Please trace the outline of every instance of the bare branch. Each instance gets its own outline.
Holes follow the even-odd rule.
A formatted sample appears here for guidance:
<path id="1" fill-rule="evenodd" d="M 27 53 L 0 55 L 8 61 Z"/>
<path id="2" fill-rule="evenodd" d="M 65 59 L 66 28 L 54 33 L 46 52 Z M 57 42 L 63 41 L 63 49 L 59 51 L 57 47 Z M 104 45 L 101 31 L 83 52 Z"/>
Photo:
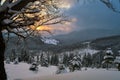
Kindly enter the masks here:
<path id="1" fill-rule="evenodd" d="M 20 37 L 24 37 L 22 38 L 28 37 L 32 35 L 37 32 L 40 34 L 39 32 L 43 31 L 52 34 L 51 31 L 47 30 L 37 30 L 37 28 L 43 25 L 51 25 L 65 22 L 66 20 L 67 22 L 66 16 L 63 15 L 60 11 L 59 6 L 58 8 L 58 4 L 54 3 L 55 0 L 16 0 L 14 3 L 13 0 L 10 0 L 8 7 L 7 13 L 6 15 L 9 17 L 5 17 L 5 14 L 3 18 L 4 19 L 1 19 L 3 23 L 4 21 L 5 26 L 9 26 L 6 28 L 7 27 L 3 27 L 3 29 L 7 29 L 9 33 L 14 33 L 14 34 L 19 36 Z M 35 27 L 33 28 L 29 27 L 31 26 Z M 13 30 L 17 29 L 16 30 L 16 31 Z"/>
<path id="2" fill-rule="evenodd" d="M 10 33 L 14 33 L 14 34 L 23 38 L 27 38 L 26 37 L 14 31 L 8 27 L 7 26 L 7 31 Z"/>
<path id="3" fill-rule="evenodd" d="M 15 2 L 10 4 L 9 7 L 13 10 L 19 11 L 20 10 L 26 6 L 29 2 L 33 2 L 37 0 L 18 0 Z"/>

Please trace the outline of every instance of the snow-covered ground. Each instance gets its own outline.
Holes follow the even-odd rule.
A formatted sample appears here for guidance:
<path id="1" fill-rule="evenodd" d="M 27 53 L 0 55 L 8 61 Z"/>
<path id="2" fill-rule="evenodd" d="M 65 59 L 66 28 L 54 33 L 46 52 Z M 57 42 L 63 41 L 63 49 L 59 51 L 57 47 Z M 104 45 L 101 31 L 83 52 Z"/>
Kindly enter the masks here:
<path id="1" fill-rule="evenodd" d="M 116 71 L 111 71 L 113 70 L 109 71 L 103 70 L 99 69 L 101 70 L 94 70 L 96 69 L 93 70 L 91 69 L 87 71 L 79 71 L 71 73 L 56 75 L 55 75 L 40 77 L 33 78 L 23 79 L 24 80 L 120 80 L 120 72 Z"/>
<path id="2" fill-rule="evenodd" d="M 100 51 L 98 50 L 96 50 L 88 48 L 89 49 L 85 48 L 87 49 L 81 49 L 79 52 L 80 54 L 85 53 L 90 53 L 91 55 L 96 53 Z"/>
<path id="3" fill-rule="evenodd" d="M 29 64 L 24 63 L 20 63 L 16 65 L 11 63 L 12 64 L 6 64 L 5 66 L 6 70 L 9 80 L 21 79 L 26 78 L 38 77 L 39 75 L 39 77 L 44 76 L 51 75 L 55 75 L 55 73 L 57 69 L 57 67 L 55 66 L 50 66 L 49 68 L 45 67 L 40 67 L 39 65 L 39 69 L 36 73 L 36 71 L 30 71 L 29 69 L 31 65 Z"/>
<path id="4" fill-rule="evenodd" d="M 107 70 L 103 69 L 98 69 L 94 68 L 94 69 L 89 68 L 86 70 L 83 69 L 85 68 L 82 68 L 82 71 L 77 71 L 69 73 L 70 72 L 63 74 L 58 74 L 60 75 L 55 74 L 55 73 L 57 69 L 55 66 L 51 66 L 47 68 L 48 67 L 39 67 L 39 71 L 38 72 L 34 72 L 29 70 L 30 65 L 25 63 L 19 63 L 18 65 L 8 64 L 5 65 L 6 69 L 6 71 L 8 75 L 9 80 L 120 80 L 120 71 L 118 71 L 115 69 L 111 69 Z"/>

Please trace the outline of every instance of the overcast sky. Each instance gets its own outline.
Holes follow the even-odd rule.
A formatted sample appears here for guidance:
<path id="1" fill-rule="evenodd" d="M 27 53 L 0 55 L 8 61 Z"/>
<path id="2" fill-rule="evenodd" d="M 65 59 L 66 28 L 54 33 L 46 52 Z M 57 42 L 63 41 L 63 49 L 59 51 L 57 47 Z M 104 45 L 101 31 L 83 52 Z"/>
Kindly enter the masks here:
<path id="1" fill-rule="evenodd" d="M 106 35 L 104 34 L 109 35 L 107 34 L 112 35 L 112 34 L 116 35 L 120 34 L 120 13 L 115 12 L 109 8 L 102 2 L 99 0 L 80 0 L 78 1 L 80 2 L 76 2 L 79 0 L 59 0 L 61 1 L 60 7 L 63 8 L 64 12 L 64 14 L 68 15 L 68 16 L 71 20 L 73 22 L 67 23 L 68 24 L 49 26 L 52 27 L 54 35 L 55 34 L 60 34 L 58 35 L 63 34 L 61 35 L 72 34 L 70 33 L 75 34 L 73 33 L 77 34 L 75 32 L 79 33 L 80 32 L 86 31 L 86 35 L 88 30 L 89 31 L 89 35 L 91 30 L 91 32 L 92 33 L 93 32 L 97 32 L 97 34 L 101 33 L 105 33 L 100 35 L 104 35 L 102 36 Z M 110 0 L 113 4 L 115 7 L 113 8 L 116 8 L 120 10 L 120 3 L 118 1 L 120 0 Z M 91 34 L 91 36 L 93 35 Z M 75 36 L 74 34 L 73 36 Z M 84 37 L 84 34 L 83 35 Z"/>
<path id="2" fill-rule="evenodd" d="M 88 28 L 86 29 L 91 28 L 97 28 L 112 29 L 118 29 L 120 25 L 120 14 L 114 12 L 107 7 L 105 7 L 107 6 L 98 0 L 88 3 L 84 4 L 80 5 L 82 4 L 78 4 L 70 9 L 68 13 L 69 13 L 76 18 L 77 18 L 77 22 L 76 25 L 79 29 Z"/>
<path id="3" fill-rule="evenodd" d="M 89 29 L 94 31 L 94 30 L 98 29 L 103 30 L 113 31 L 112 30 L 115 32 L 116 31 L 120 31 L 120 13 L 117 13 L 113 11 L 109 8 L 103 3 L 99 0 L 80 0 L 79 4 L 78 2 L 75 1 L 77 0 L 62 0 L 65 1 L 63 5 L 62 6 L 66 7 L 65 14 L 69 15 L 69 17 L 73 17 L 71 18 L 75 20 L 73 23 L 72 21 L 70 25 L 61 25 L 62 28 L 64 28 L 63 32 L 61 31 L 63 33 L 67 33 L 76 31 L 87 30 Z"/>

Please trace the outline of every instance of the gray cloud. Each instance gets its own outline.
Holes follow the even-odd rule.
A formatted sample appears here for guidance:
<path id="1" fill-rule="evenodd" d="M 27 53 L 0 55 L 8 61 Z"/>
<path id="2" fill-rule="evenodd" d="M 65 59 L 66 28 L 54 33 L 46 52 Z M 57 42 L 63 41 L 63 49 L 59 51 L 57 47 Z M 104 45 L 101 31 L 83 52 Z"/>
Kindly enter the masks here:
<path id="1" fill-rule="evenodd" d="M 118 13 L 116 13 L 111 10 L 105 6 L 102 2 L 98 1 L 94 1 L 86 4 L 77 4 L 73 7 L 67 12 L 69 15 L 74 17 L 77 18 L 77 21 L 75 26 L 77 26 L 77 28 L 75 27 L 77 30 L 93 28 L 102 29 L 120 29 L 119 27 L 120 25 L 120 14 Z"/>
<path id="2" fill-rule="evenodd" d="M 61 39 L 66 40 L 66 44 L 68 41 L 68 43 L 80 41 L 93 39 L 103 37 L 116 35 L 120 35 L 120 13 L 117 13 L 112 10 L 109 8 L 103 3 L 99 0 L 90 0 L 92 1 L 86 0 L 79 0 L 84 2 L 80 2 L 71 7 L 71 8 L 64 13 L 68 14 L 71 17 L 76 18 L 77 21 L 72 24 L 72 29 L 71 33 L 67 34 L 59 35 L 58 38 Z"/>

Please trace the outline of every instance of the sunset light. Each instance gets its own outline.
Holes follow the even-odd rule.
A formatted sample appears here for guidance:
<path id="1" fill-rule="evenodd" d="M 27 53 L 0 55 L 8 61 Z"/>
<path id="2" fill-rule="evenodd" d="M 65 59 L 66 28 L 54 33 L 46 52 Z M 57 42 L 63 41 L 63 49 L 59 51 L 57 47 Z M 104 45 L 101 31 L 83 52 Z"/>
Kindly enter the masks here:
<path id="1" fill-rule="evenodd" d="M 67 23 L 64 25 L 58 25 L 48 26 L 44 25 L 46 26 L 41 26 L 37 27 L 33 26 L 30 27 L 31 30 L 39 31 L 40 33 L 46 31 L 48 32 L 49 31 L 55 35 L 64 34 L 66 34 L 71 32 L 75 29 L 72 28 L 76 27 L 70 24 L 71 23 Z M 42 35 L 43 35 L 43 34 L 42 33 Z"/>
<path id="2" fill-rule="evenodd" d="M 0 80 L 119 80 L 120 78 L 120 0 L 0 0 Z"/>
<path id="3" fill-rule="evenodd" d="M 59 7 L 65 9 L 69 9 L 73 6 L 74 2 L 74 0 L 69 1 L 71 0 L 61 0 Z"/>
<path id="4" fill-rule="evenodd" d="M 40 26 L 35 29 L 38 31 L 48 31 L 52 30 L 52 28 L 48 26 Z"/>

